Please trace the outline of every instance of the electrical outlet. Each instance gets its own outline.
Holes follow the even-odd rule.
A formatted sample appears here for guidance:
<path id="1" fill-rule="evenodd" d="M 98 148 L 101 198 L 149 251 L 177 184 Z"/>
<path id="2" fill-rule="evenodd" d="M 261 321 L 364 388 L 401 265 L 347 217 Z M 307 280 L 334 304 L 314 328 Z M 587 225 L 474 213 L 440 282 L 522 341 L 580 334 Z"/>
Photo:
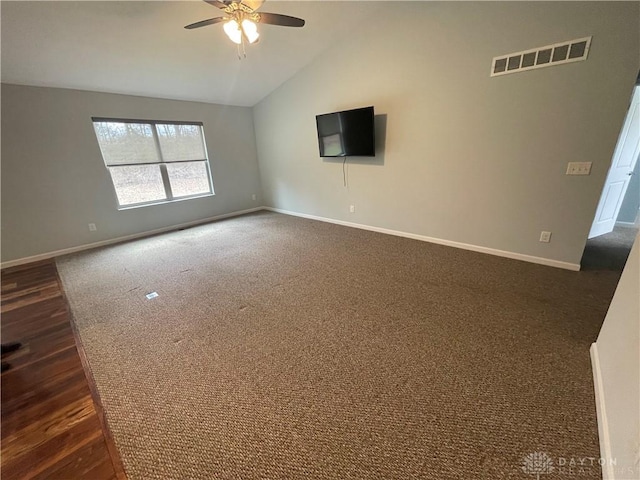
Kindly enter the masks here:
<path id="1" fill-rule="evenodd" d="M 566 175 L 590 175 L 591 167 L 593 162 L 568 162 L 567 168 Z"/>
<path id="2" fill-rule="evenodd" d="M 252 194 L 252 199 L 254 202 L 257 198 L 256 194 Z"/>
<path id="3" fill-rule="evenodd" d="M 89 223 L 88 226 L 89 231 L 93 232 L 97 231 L 97 228 L 95 223 Z"/>
<path id="4" fill-rule="evenodd" d="M 355 205 L 350 205 L 349 209 L 350 213 L 354 213 L 355 211 Z"/>
<path id="5" fill-rule="evenodd" d="M 545 243 L 549 243 L 550 241 L 551 236 L 551 232 L 546 231 L 542 231 L 540 237 L 539 241 Z"/>

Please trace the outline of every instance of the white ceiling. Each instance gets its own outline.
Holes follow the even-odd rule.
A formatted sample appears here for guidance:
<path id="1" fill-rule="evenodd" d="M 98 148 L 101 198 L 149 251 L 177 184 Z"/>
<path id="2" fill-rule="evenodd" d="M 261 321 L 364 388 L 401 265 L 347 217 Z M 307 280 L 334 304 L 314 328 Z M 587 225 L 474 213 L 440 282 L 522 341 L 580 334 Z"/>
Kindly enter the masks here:
<path id="1" fill-rule="evenodd" d="M 236 46 L 226 37 L 220 24 L 187 31 L 183 26 L 197 21 L 222 15 L 221 11 L 201 1 L 43 1 L 1 1 L 1 78 L 4 83 L 57 87 L 246 106 L 253 106 L 329 47 L 347 37 L 357 24 L 383 8 L 385 2 L 267 1 L 260 10 L 305 18 L 307 24 L 302 28 L 294 28 L 260 25 L 261 38 L 259 43 L 246 47 L 247 58 L 238 61 Z"/>

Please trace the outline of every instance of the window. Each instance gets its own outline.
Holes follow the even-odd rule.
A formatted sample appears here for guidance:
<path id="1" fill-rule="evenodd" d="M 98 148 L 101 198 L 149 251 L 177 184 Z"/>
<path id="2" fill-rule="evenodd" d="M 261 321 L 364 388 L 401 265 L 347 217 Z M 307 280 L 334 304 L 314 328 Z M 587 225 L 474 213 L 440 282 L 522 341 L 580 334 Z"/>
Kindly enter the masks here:
<path id="1" fill-rule="evenodd" d="M 109 171 L 114 185 L 119 207 L 128 207 L 183 199 L 214 194 L 202 125 L 197 123 L 124 120 L 93 118 L 93 124 L 105 164 Z"/>

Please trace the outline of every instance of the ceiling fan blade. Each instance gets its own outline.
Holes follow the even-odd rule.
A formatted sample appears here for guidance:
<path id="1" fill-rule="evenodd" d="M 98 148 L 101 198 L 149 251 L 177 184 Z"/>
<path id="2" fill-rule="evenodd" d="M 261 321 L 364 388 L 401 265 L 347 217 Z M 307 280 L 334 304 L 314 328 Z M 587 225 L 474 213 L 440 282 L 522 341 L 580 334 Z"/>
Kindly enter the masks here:
<path id="1" fill-rule="evenodd" d="M 301 27 L 305 25 L 305 20 L 295 17 L 285 15 L 270 13 L 262 12 L 258 13 L 259 18 L 258 22 L 260 23 L 283 26 L 294 27 Z"/>
<path id="2" fill-rule="evenodd" d="M 207 3 L 211 5 L 220 9 L 224 9 L 227 7 L 227 3 L 222 2 L 224 1 L 212 0 L 203 0 Z"/>
<path id="3" fill-rule="evenodd" d="M 186 29 L 193 29 L 202 27 L 219 23 L 225 20 L 225 17 L 214 17 L 216 18 L 212 18 L 193 23 L 184 27 Z"/>
<path id="4" fill-rule="evenodd" d="M 242 2 L 254 11 L 258 9 L 263 5 L 264 1 L 265 0 L 242 0 Z"/>

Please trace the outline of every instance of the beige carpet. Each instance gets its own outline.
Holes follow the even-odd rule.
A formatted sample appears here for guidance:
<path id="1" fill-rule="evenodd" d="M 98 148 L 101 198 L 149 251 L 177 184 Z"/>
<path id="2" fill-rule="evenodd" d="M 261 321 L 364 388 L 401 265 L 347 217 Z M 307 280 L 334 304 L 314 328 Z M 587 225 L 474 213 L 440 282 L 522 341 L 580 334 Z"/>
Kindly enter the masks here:
<path id="1" fill-rule="evenodd" d="M 589 346 L 595 340 L 619 275 L 612 271 L 572 272 L 283 215 L 263 212 L 58 259 L 58 268 L 123 462 L 130 479 L 524 479 L 537 477 L 522 467 L 525 455 L 542 451 L 551 456 L 556 469 L 540 478 L 598 478 L 600 471 L 596 464 L 568 474 L 560 468 L 562 459 L 599 457 Z M 155 300 L 144 296 L 157 291 Z"/>

